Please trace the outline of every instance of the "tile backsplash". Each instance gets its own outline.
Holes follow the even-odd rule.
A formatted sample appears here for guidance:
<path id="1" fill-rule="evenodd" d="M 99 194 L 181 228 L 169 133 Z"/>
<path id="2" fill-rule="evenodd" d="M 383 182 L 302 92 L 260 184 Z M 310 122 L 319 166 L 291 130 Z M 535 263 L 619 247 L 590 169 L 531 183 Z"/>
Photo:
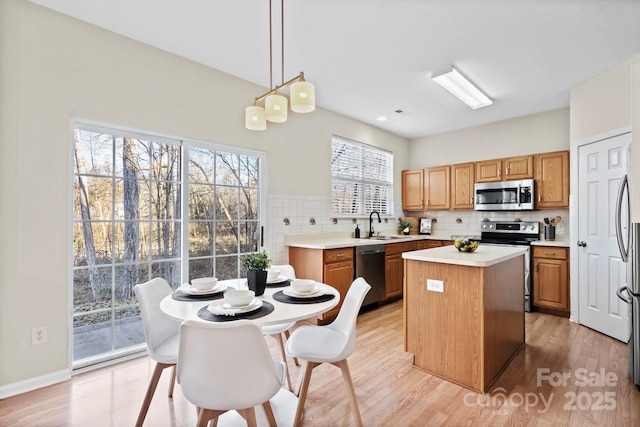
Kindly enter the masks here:
<path id="1" fill-rule="evenodd" d="M 325 233 L 351 235 L 358 223 L 363 237 L 368 230 L 369 218 L 337 218 L 331 214 L 331 198 L 304 196 L 277 195 L 269 195 L 265 227 L 265 249 L 274 264 L 288 263 L 288 251 L 286 245 L 286 236 Z M 556 239 L 561 240 L 564 235 L 569 235 L 569 210 L 550 210 L 507 212 L 451 211 L 403 212 L 399 203 L 394 206 L 395 217 L 384 219 L 381 225 L 374 221 L 374 229 L 382 234 L 396 234 L 397 218 L 404 216 L 414 216 L 434 218 L 433 233 L 442 230 L 463 234 L 479 234 L 480 222 L 485 218 L 492 220 L 512 221 L 518 218 L 523 221 L 537 221 L 541 223 L 541 232 L 544 217 L 562 216 L 562 220 L 556 228 Z"/>

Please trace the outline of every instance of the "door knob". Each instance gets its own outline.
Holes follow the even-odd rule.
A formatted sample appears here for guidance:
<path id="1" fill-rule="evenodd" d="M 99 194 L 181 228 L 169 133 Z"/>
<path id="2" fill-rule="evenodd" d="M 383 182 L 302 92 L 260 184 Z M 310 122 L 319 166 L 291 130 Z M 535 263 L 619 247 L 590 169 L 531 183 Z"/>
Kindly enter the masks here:
<path id="1" fill-rule="evenodd" d="M 577 245 L 581 247 L 586 247 L 587 245 L 587 243 L 583 241 L 579 241 L 578 240 Z"/>

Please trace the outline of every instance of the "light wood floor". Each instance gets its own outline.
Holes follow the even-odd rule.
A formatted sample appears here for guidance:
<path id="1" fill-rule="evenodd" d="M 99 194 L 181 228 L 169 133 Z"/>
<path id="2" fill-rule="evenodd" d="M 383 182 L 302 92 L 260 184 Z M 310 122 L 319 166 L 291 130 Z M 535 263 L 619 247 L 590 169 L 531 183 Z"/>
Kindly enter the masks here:
<path id="1" fill-rule="evenodd" d="M 359 315 L 357 347 L 349 362 L 365 426 L 640 426 L 640 394 L 628 376 L 626 345 L 587 328 L 570 322 L 565 318 L 537 313 L 526 314 L 526 346 L 513 360 L 488 394 L 480 395 L 411 367 L 412 355 L 403 352 L 402 305 L 399 301 Z M 74 377 L 70 381 L 0 401 L 0 426 L 133 426 L 153 368 L 153 363 L 145 357 Z M 322 366 L 313 371 L 304 420 L 306 426 L 354 426 L 339 370 L 331 366 Z M 178 384 L 172 400 L 166 397 L 169 376 L 168 371 L 163 374 L 144 426 L 194 426 L 196 418 L 194 407 L 184 399 Z M 552 380 L 563 374 L 570 375 L 565 384 L 554 387 L 546 380 L 537 385 L 539 369 L 546 369 Z M 278 354 L 274 339 L 267 338 L 275 358 Z M 291 375 L 296 378 L 299 369 L 290 362 Z M 608 385 L 596 384 L 608 377 Z M 586 384 L 584 372 L 592 381 Z"/>

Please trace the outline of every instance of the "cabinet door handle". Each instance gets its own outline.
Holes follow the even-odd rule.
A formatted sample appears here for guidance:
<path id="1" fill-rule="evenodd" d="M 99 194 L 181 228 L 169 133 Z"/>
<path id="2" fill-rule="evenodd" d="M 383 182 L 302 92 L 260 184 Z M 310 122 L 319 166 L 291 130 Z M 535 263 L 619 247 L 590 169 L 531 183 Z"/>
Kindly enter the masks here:
<path id="1" fill-rule="evenodd" d="M 542 195 L 538 194 L 538 202 L 541 202 L 541 196 Z"/>
<path id="2" fill-rule="evenodd" d="M 336 254 L 336 257 L 343 257 L 344 255 L 344 253 L 340 253 Z"/>
<path id="3" fill-rule="evenodd" d="M 505 171 L 505 175 L 509 175 L 509 168 L 506 168 Z"/>
<path id="4" fill-rule="evenodd" d="M 501 175 L 501 171 L 499 168 L 497 171 L 497 176 L 500 177 Z"/>
<path id="5" fill-rule="evenodd" d="M 535 266 L 535 271 L 538 272 L 539 270 L 539 265 L 537 262 Z"/>
<path id="6" fill-rule="evenodd" d="M 555 256 L 555 252 L 544 251 L 544 254 L 547 255 L 551 255 Z"/>

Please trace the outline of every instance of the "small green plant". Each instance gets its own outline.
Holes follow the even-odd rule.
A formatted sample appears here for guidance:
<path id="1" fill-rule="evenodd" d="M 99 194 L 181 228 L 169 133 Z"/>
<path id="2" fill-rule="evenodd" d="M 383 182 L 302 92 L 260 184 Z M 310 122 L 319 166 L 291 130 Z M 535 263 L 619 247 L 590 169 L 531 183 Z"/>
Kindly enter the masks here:
<path id="1" fill-rule="evenodd" d="M 406 229 L 408 228 L 408 229 L 412 228 L 412 224 L 410 221 L 399 219 L 398 227 L 398 231 L 402 232 Z"/>
<path id="2" fill-rule="evenodd" d="M 252 253 L 245 256 L 241 261 L 242 267 L 248 271 L 259 271 L 268 269 L 270 265 L 271 261 L 265 251 L 259 251 L 261 252 Z"/>

